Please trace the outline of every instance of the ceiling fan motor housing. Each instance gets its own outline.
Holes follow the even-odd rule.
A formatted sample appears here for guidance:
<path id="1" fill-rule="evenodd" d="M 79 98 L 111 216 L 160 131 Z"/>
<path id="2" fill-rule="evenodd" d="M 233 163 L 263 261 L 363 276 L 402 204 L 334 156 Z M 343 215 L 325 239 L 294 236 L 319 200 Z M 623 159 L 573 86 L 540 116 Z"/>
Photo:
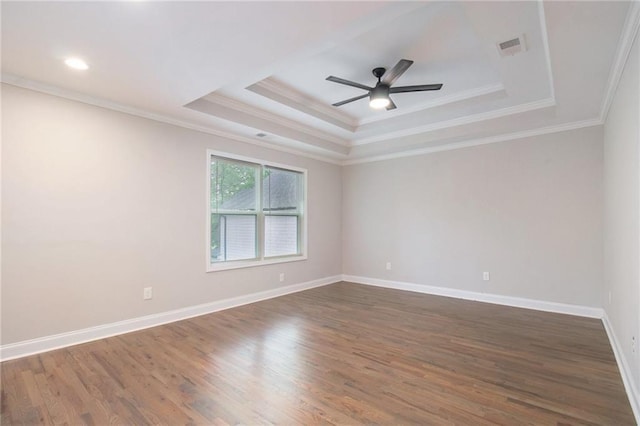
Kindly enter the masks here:
<path id="1" fill-rule="evenodd" d="M 372 89 L 369 94 L 370 100 L 369 104 L 372 108 L 377 109 L 394 109 L 395 107 L 389 96 L 390 91 L 390 87 L 387 83 L 378 82 L 375 88 Z"/>

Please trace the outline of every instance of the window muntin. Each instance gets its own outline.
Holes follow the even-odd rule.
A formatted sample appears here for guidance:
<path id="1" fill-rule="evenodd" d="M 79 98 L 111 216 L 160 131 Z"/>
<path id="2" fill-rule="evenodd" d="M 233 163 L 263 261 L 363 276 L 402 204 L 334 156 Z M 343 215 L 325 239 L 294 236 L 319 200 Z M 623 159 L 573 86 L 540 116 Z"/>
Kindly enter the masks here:
<path id="1" fill-rule="evenodd" d="M 306 259 L 306 227 L 304 213 L 305 207 L 306 171 L 292 167 L 265 163 L 260 161 L 208 150 L 208 217 L 207 259 L 208 271 Z"/>

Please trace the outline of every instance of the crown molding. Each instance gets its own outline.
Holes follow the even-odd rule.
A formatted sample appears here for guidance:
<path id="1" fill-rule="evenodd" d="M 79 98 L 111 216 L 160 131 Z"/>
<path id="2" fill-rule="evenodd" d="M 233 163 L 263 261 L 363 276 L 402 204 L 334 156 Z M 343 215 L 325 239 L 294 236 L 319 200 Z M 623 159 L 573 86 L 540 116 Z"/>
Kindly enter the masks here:
<path id="1" fill-rule="evenodd" d="M 549 107 L 555 106 L 556 102 L 554 98 L 547 98 L 539 100 L 485 112 L 434 123 L 427 125 L 389 133 L 383 135 L 353 141 L 353 146 L 357 146 L 394 139 L 447 128 L 465 125 L 489 120 Z"/>
<path id="2" fill-rule="evenodd" d="M 258 107 L 253 106 L 232 98 L 216 93 L 211 93 L 199 99 L 254 117 L 268 121 L 277 125 L 318 138 L 342 147 L 349 147 L 348 141 L 330 134 L 270 112 Z"/>
<path id="3" fill-rule="evenodd" d="M 601 107 L 600 116 L 601 121 L 605 122 L 626 64 L 630 54 L 632 47 L 640 26 L 640 1 L 632 1 L 628 11 L 620 38 L 614 62 L 610 71 Z"/>
<path id="4" fill-rule="evenodd" d="M 275 141 L 258 140 L 211 127 L 203 126 L 135 108 L 103 99 L 60 88 L 9 74 L 3 72 L 0 76 L 0 82 L 6 84 L 103 108 L 204 133 L 261 147 L 300 156 L 327 163 L 343 166 L 394 159 L 410 156 L 421 155 L 499 142 L 599 125 L 603 124 L 602 119 L 594 119 L 512 133 L 477 139 L 472 139 L 440 146 L 416 149 L 393 153 L 354 159 L 349 159 L 347 155 L 332 153 L 325 155 L 320 155 L 287 146 Z"/>
<path id="5" fill-rule="evenodd" d="M 332 152 L 326 156 L 314 154 L 307 151 L 290 147 L 274 142 L 267 141 L 263 139 L 257 140 L 213 127 L 205 126 L 132 107 L 104 99 L 65 89 L 6 73 L 1 73 L 0 78 L 0 83 L 6 84 L 78 102 L 155 121 L 228 139 L 246 143 L 269 149 L 283 152 L 337 165 L 341 165 L 341 160 L 347 156 Z"/>
<path id="6" fill-rule="evenodd" d="M 269 77 L 245 88 L 247 90 L 299 111 L 303 112 L 327 123 L 334 125 L 350 132 L 355 132 L 358 124 L 357 120 L 341 111 L 299 91 L 271 77 Z"/>
<path id="7" fill-rule="evenodd" d="M 208 116 L 234 123 L 238 127 L 235 131 L 250 137 L 254 136 L 258 139 L 274 142 L 322 155 L 345 156 L 349 155 L 350 147 L 339 145 L 305 132 L 276 123 L 266 118 L 247 114 L 231 109 L 226 106 L 211 102 L 205 98 L 200 98 L 184 106 L 188 108 Z M 257 136 L 264 132 L 267 136 L 263 138 Z M 253 134 L 246 135 L 246 131 Z"/>
<path id="8" fill-rule="evenodd" d="M 510 133 L 482 138 L 474 139 L 451 143 L 443 145 L 416 149 L 380 155 L 365 157 L 357 159 L 348 159 L 341 162 L 343 166 L 374 162 L 434 153 L 476 146 L 507 141 L 560 132 L 601 125 L 604 123 L 598 118 L 593 119 L 573 122 L 523 131 Z"/>

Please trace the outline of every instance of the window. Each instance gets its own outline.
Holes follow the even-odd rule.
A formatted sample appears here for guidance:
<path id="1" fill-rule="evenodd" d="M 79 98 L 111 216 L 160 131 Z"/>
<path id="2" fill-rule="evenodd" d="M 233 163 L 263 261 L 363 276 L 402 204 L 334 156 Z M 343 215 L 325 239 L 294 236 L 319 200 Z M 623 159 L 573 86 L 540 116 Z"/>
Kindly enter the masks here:
<path id="1" fill-rule="evenodd" d="M 298 168 L 262 162 L 252 159 L 212 151 L 208 151 L 208 236 L 207 253 L 208 271 L 219 270 L 306 259 L 305 189 L 306 183 L 306 171 Z"/>

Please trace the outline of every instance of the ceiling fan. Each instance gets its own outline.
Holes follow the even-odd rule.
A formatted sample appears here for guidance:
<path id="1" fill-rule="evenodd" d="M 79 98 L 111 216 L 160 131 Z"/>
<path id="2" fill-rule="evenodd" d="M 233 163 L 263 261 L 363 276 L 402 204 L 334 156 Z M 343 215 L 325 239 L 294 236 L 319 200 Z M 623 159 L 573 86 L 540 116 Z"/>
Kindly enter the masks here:
<path id="1" fill-rule="evenodd" d="M 400 93 L 426 91 L 440 90 L 443 84 L 433 84 L 392 87 L 393 83 L 414 63 L 410 60 L 402 59 L 389 71 L 382 67 L 375 68 L 371 71 L 378 80 L 374 88 L 355 82 L 332 76 L 327 77 L 326 80 L 333 82 L 350 86 L 365 90 L 368 93 L 358 96 L 332 104 L 336 107 L 367 97 L 371 98 L 369 104 L 372 108 L 379 109 L 385 108 L 388 110 L 396 109 L 396 106 L 389 96 L 393 93 Z"/>

